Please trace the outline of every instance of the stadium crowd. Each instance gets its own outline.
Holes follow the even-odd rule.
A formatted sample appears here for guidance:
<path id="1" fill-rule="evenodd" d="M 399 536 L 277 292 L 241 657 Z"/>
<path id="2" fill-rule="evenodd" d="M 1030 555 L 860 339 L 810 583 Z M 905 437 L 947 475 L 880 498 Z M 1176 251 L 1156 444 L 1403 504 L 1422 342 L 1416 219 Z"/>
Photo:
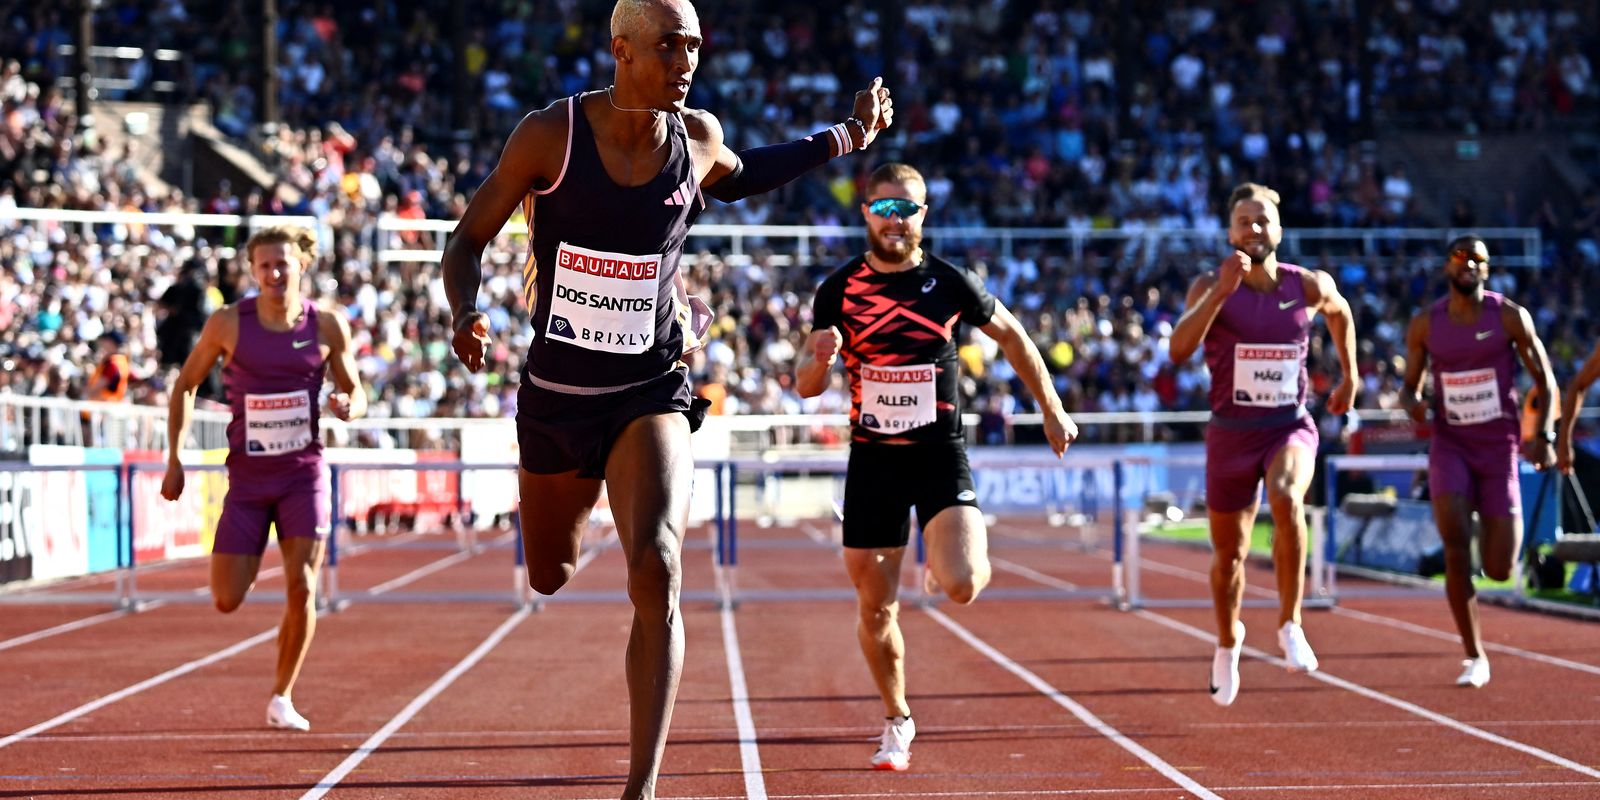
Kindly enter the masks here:
<path id="1" fill-rule="evenodd" d="M 772 195 L 708 209 L 701 222 L 854 225 L 863 176 L 886 155 L 920 166 L 929 177 L 930 226 L 1123 230 L 1129 237 L 1074 253 L 1052 241 L 1022 241 L 1010 251 L 981 236 L 932 243 L 941 254 L 973 267 L 1034 334 L 1071 412 L 1205 408 L 1206 372 L 1198 362 L 1170 365 L 1166 343 L 1191 276 L 1222 255 L 1220 203 L 1235 182 L 1256 179 L 1280 189 L 1286 226 L 1533 225 L 1545 232 L 1541 268 L 1496 270 L 1492 282 L 1532 309 L 1564 382 L 1597 334 L 1585 288 L 1600 284 L 1600 193 L 1569 209 L 1510 197 L 1501 209 L 1458 204 L 1445 219 L 1423 217 L 1402 164 L 1378 164 L 1365 144 L 1384 129 L 1542 130 L 1596 110 L 1593 67 L 1600 12 L 1591 2 L 1396 0 L 1361 18 L 1351 0 L 1258 5 L 1256 14 L 1222 14 L 1211 2 L 1107 3 L 996 0 L 915 0 L 887 14 L 861 1 L 826 11 L 735 0 L 701 9 L 707 45 L 689 104 L 716 112 L 734 148 L 799 138 L 838 121 L 854 88 L 881 73 L 896 93 L 900 121 L 874 152 L 837 161 Z M 471 377 L 448 352 L 449 321 L 436 262 L 377 260 L 380 250 L 439 248 L 434 234 L 378 231 L 378 217 L 457 218 L 520 114 L 574 91 L 602 88 L 609 71 L 608 4 L 496 2 L 468 9 L 442 0 L 401 0 L 375 5 L 278 0 L 281 124 L 264 131 L 256 122 L 255 69 L 243 3 L 113 0 L 95 14 L 98 42 L 181 50 L 177 91 L 209 105 L 215 123 L 270 167 L 279 185 L 237 193 L 227 184 L 194 198 L 141 172 L 135 154 L 84 132 L 55 78 L 69 73 L 70 18 L 58 5 L 1 1 L 0 128 L 0 392 L 158 403 L 208 311 L 249 291 L 247 271 L 232 250 L 243 232 L 182 226 L 41 224 L 7 218 L 10 207 L 314 215 L 324 256 L 312 294 L 348 309 L 374 416 L 508 416 L 529 333 L 519 280 L 525 241 L 507 236 L 492 248 L 486 291 L 496 345 L 489 370 Z M 689 282 L 719 313 L 714 342 L 697 361 L 698 384 L 722 414 L 844 410 L 843 382 L 810 402 L 794 393 L 792 371 L 816 283 L 862 242 L 825 236 L 797 255 L 787 242 L 750 240 L 751 258 L 734 259 L 714 240 L 698 252 Z M 1440 288 L 1441 242 L 1390 246 L 1371 258 L 1324 255 L 1304 259 L 1341 279 L 1357 313 L 1365 407 L 1395 407 L 1407 315 Z M 962 347 L 971 378 L 965 391 L 986 439 L 1004 435 L 1004 417 L 1028 409 L 1010 368 L 983 336 Z M 106 95 L 151 98 L 158 65 L 141 61 L 118 67 L 133 87 Z M 96 368 L 110 352 L 128 358 L 126 390 L 109 394 Z M 1318 345 L 1311 359 L 1318 391 L 1332 383 L 1338 363 Z M 1139 234 L 1177 227 L 1197 234 L 1159 241 Z M 361 35 L 376 25 L 397 35 Z"/>

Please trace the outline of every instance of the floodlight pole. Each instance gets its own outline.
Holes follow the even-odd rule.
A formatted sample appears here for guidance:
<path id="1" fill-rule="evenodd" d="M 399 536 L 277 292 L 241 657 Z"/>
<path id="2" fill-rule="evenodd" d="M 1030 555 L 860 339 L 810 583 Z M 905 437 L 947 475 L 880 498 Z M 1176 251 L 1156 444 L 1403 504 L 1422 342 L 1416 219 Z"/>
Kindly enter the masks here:
<path id="1" fill-rule="evenodd" d="M 89 127 L 92 121 L 93 103 L 96 97 L 91 50 L 94 44 L 93 16 L 99 0 L 76 0 L 76 40 L 74 49 L 72 70 L 74 78 L 74 102 L 77 121 L 77 129 L 80 134 Z"/>

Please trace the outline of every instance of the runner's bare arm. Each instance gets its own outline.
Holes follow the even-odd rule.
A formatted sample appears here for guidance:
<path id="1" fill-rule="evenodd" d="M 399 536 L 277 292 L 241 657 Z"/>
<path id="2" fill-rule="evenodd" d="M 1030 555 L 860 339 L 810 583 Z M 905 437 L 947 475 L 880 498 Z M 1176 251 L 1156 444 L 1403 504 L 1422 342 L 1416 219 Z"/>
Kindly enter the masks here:
<path id="1" fill-rule="evenodd" d="M 796 371 L 796 390 L 802 398 L 818 396 L 827 387 L 829 373 L 838 356 L 840 345 L 840 334 L 837 328 L 830 327 L 812 330 L 803 345 Z"/>
<path id="2" fill-rule="evenodd" d="M 1028 336 L 1019 321 L 1002 303 L 996 301 L 994 312 L 989 322 L 979 327 L 983 332 L 995 340 L 1040 407 L 1044 420 L 1046 434 L 1054 452 L 1060 456 L 1077 435 L 1077 428 L 1065 411 L 1038 348 Z"/>
<path id="3" fill-rule="evenodd" d="M 1525 309 L 1507 299 L 1501 307 L 1502 321 L 1534 385 L 1533 391 L 1539 394 L 1542 401 L 1538 405 L 1537 436 L 1525 444 L 1527 456 L 1536 469 L 1542 470 L 1554 463 L 1554 447 L 1549 437 L 1554 433 L 1554 409 L 1558 388 L 1545 348 L 1538 336 L 1530 315 Z"/>
<path id="4" fill-rule="evenodd" d="M 1600 378 L 1600 342 L 1571 381 L 1562 400 L 1562 416 L 1558 423 L 1557 462 L 1560 469 L 1564 472 L 1570 472 L 1575 457 L 1573 440 L 1578 415 L 1581 409 L 1583 399 L 1596 380 Z"/>
<path id="5" fill-rule="evenodd" d="M 1187 361 L 1200 346 L 1227 296 L 1213 290 L 1217 283 L 1216 273 L 1205 273 L 1194 280 L 1187 294 L 1184 311 L 1174 328 L 1169 342 L 1169 356 L 1173 364 L 1181 364 Z"/>
<path id="6" fill-rule="evenodd" d="M 163 481 L 162 496 L 169 500 L 176 500 L 182 494 L 184 478 L 179 454 L 185 441 L 192 418 L 197 389 L 220 359 L 229 357 L 237 344 L 239 321 L 237 307 L 230 305 L 222 308 L 208 318 L 197 341 L 174 380 L 169 392 L 168 445 L 168 465 L 167 474 Z"/>
<path id="7" fill-rule="evenodd" d="M 475 306 L 482 279 L 481 260 L 484 247 L 497 235 L 518 204 L 540 183 L 553 180 L 565 155 L 567 110 L 558 103 L 524 117 L 507 141 L 498 164 L 474 194 L 458 225 L 448 238 L 441 261 L 444 285 L 453 319 L 454 349 L 469 370 L 478 371 L 483 365 L 488 345 L 487 326 Z"/>
<path id="8" fill-rule="evenodd" d="M 1408 326 L 1406 338 L 1407 354 L 1403 384 L 1399 397 L 1400 406 L 1418 423 L 1426 422 L 1426 409 L 1421 400 L 1421 381 L 1427 365 L 1428 356 L 1426 346 L 1430 326 L 1428 309 L 1424 308 L 1413 317 Z"/>
<path id="9" fill-rule="evenodd" d="M 329 406 L 335 415 L 344 420 L 356 419 L 365 415 L 368 403 L 363 384 L 359 381 L 359 372 L 351 346 L 351 335 L 348 323 L 342 314 L 332 311 L 319 311 L 318 323 L 320 339 L 329 346 L 327 359 L 336 392 L 329 397 Z"/>
<path id="10" fill-rule="evenodd" d="M 725 202 L 732 202 L 781 187 L 832 158 L 868 147 L 881 131 L 893 123 L 893 104 L 890 91 L 878 77 L 856 95 L 851 119 L 802 140 L 733 152 L 724 142 L 720 124 L 711 114 L 701 111 L 685 112 L 684 119 L 690 137 L 697 145 L 697 163 L 709 164 L 700 181 L 706 194 Z"/>
<path id="11" fill-rule="evenodd" d="M 1352 407 L 1360 385 L 1356 364 L 1357 340 L 1352 314 L 1348 302 L 1341 294 L 1333 277 L 1325 271 L 1318 270 L 1307 273 L 1308 295 L 1314 307 L 1324 316 L 1343 371 L 1341 381 L 1331 392 L 1327 404 L 1328 412 L 1337 415 L 1344 414 Z"/>

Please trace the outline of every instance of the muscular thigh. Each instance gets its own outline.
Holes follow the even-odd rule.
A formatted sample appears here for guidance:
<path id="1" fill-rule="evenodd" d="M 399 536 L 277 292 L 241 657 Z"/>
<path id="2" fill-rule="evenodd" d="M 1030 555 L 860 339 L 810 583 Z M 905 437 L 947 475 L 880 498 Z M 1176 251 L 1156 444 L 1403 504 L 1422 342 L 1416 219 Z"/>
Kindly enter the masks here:
<path id="1" fill-rule="evenodd" d="M 324 560 L 326 549 L 325 540 L 314 537 L 287 537 L 279 536 L 279 547 L 283 558 L 285 579 L 291 588 L 306 588 L 313 584 Z"/>
<path id="2" fill-rule="evenodd" d="M 602 485 L 599 479 L 578 477 L 576 470 L 555 474 L 538 474 L 519 469 L 520 508 L 519 513 L 524 551 L 529 564 L 551 561 L 569 563 L 576 559 L 590 515 L 598 500 Z"/>
<path id="3" fill-rule="evenodd" d="M 899 578 L 905 547 L 887 548 L 847 548 L 844 554 L 847 570 L 858 596 L 861 608 L 885 608 L 898 601 Z"/>
<path id="4" fill-rule="evenodd" d="M 942 510 L 923 528 L 931 563 L 938 567 L 969 569 L 987 558 L 987 529 L 982 513 L 977 507 L 966 505 L 953 505 Z"/>
<path id="5" fill-rule="evenodd" d="M 682 412 L 648 414 L 632 420 L 622 431 L 611 450 L 605 468 L 608 499 L 625 547 L 632 553 L 644 538 L 669 537 L 680 541 L 687 523 L 694 468 L 689 444 L 690 422 Z"/>
<path id="6" fill-rule="evenodd" d="M 1297 500 L 1303 500 L 1314 475 L 1316 452 L 1315 445 L 1290 438 L 1271 455 L 1266 474 L 1266 484 L 1269 497 L 1275 500 L 1285 496 Z"/>

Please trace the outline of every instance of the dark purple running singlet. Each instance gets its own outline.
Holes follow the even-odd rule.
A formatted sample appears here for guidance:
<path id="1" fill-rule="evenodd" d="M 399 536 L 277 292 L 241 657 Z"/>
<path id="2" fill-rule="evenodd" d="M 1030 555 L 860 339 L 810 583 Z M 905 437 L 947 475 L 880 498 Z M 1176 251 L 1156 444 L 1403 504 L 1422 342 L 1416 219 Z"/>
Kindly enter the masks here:
<path id="1" fill-rule="evenodd" d="M 320 465 L 322 447 L 318 433 L 319 413 L 318 400 L 326 369 L 318 340 L 317 307 L 309 300 L 303 301 L 303 312 L 297 324 L 287 332 L 270 331 L 261 325 L 255 296 L 240 301 L 238 341 L 233 354 L 224 369 L 224 386 L 233 414 L 227 428 L 229 447 L 227 464 L 234 481 L 251 476 L 270 476 Z"/>
<path id="2" fill-rule="evenodd" d="M 1504 297 L 1500 293 L 1485 291 L 1480 316 L 1472 323 L 1458 323 L 1451 320 L 1448 310 L 1448 297 L 1439 299 L 1431 308 L 1428 339 L 1426 343 L 1434 385 L 1433 402 L 1437 435 L 1455 439 L 1481 442 L 1515 440 L 1520 429 L 1517 393 L 1513 384 L 1514 352 L 1502 316 Z"/>
<path id="3" fill-rule="evenodd" d="M 1225 300 L 1204 340 L 1204 357 L 1211 374 L 1210 402 L 1214 418 L 1223 418 L 1249 427 L 1281 425 L 1303 415 L 1307 392 L 1306 358 L 1312 315 L 1304 290 L 1304 269 L 1294 264 L 1278 263 L 1279 286 L 1272 292 L 1262 292 L 1243 285 Z"/>

